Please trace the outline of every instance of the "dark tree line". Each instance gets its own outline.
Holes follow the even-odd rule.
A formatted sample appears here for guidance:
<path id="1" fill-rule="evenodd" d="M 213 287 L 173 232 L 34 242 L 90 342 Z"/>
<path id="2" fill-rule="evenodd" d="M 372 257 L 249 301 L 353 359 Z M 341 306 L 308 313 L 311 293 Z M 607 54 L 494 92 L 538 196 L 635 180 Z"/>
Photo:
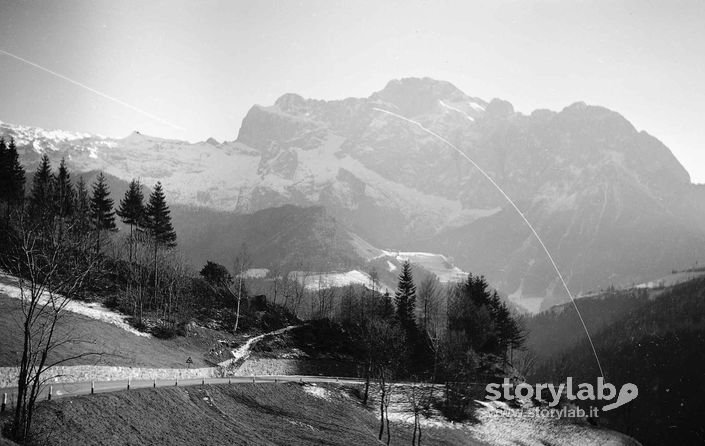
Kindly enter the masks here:
<path id="1" fill-rule="evenodd" d="M 5 219 L 9 218 L 9 213 L 23 201 L 25 188 L 25 172 L 23 167 L 20 163 L 18 153 L 13 139 L 6 143 L 4 138 L 0 138 L 0 201 L 5 207 Z"/>

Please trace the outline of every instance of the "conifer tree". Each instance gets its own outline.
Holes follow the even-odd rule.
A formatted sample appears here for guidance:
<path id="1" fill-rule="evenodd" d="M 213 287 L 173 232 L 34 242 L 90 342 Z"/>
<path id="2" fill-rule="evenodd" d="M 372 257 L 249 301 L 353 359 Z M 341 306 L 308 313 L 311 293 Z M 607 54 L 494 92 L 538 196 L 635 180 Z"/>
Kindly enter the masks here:
<path id="1" fill-rule="evenodd" d="M 7 201 L 9 194 L 10 166 L 9 161 L 8 150 L 4 140 L 4 138 L 0 137 L 0 201 Z"/>
<path id="2" fill-rule="evenodd" d="M 402 266 L 402 270 L 400 274 L 397 290 L 395 294 L 395 300 L 397 316 L 401 324 L 405 329 L 409 329 L 415 327 L 415 320 L 416 288 L 413 281 L 410 261 L 405 261 Z"/>
<path id="3" fill-rule="evenodd" d="M 381 317 L 384 319 L 391 319 L 394 315 L 394 307 L 392 303 L 392 299 L 389 293 L 389 291 L 385 291 L 384 296 L 383 294 L 382 300 Z"/>
<path id="4" fill-rule="evenodd" d="M 33 184 L 30 199 L 30 203 L 29 212 L 32 219 L 36 222 L 45 222 L 51 216 L 52 210 L 52 191 L 53 175 L 51 169 L 51 164 L 48 156 L 44 154 L 38 167 L 33 177 Z"/>
<path id="5" fill-rule="evenodd" d="M 70 216 L 73 212 L 74 196 L 74 191 L 69 172 L 66 166 L 64 158 L 62 159 L 60 164 L 58 173 L 55 178 L 53 190 L 54 197 L 53 201 L 57 211 L 57 215 L 62 218 Z"/>
<path id="6" fill-rule="evenodd" d="M 141 186 L 138 180 L 133 179 L 130 183 L 129 187 L 125 194 L 124 198 L 120 202 L 120 206 L 116 214 L 121 218 L 122 222 L 130 226 L 129 249 L 129 261 L 132 262 L 133 243 L 134 241 L 133 233 L 135 227 L 139 228 L 145 226 L 146 222 L 144 198 Z"/>
<path id="7" fill-rule="evenodd" d="M 155 300 L 157 295 L 158 273 L 158 268 L 157 257 L 159 248 L 164 247 L 168 249 L 176 246 L 176 234 L 171 223 L 170 211 L 167 205 L 165 195 L 161 183 L 158 181 L 149 197 L 149 201 L 146 207 L 147 228 L 154 244 L 154 294 Z"/>
<path id="8" fill-rule="evenodd" d="M 114 202 L 110 196 L 110 192 L 104 174 L 101 172 L 98 176 L 93 186 L 93 191 L 90 203 L 92 225 L 97 234 L 96 241 L 96 250 L 100 253 L 101 237 L 102 231 L 116 231 L 115 218 L 115 213 L 113 209 Z"/>
<path id="9" fill-rule="evenodd" d="M 490 312 L 493 319 L 496 332 L 497 341 L 497 346 L 500 354 L 507 360 L 507 353 L 511 354 L 512 351 L 521 347 L 525 340 L 526 335 L 518 320 L 512 316 L 511 312 L 507 306 L 501 299 L 497 291 L 494 291 L 490 299 Z"/>
<path id="10" fill-rule="evenodd" d="M 146 208 L 147 223 L 147 227 L 156 247 L 162 247 L 171 248 L 176 246 L 176 235 L 171 222 L 170 211 L 168 207 L 161 183 L 157 182 L 152 193 L 150 194 L 149 201 Z"/>
<path id="11" fill-rule="evenodd" d="M 89 231 L 91 227 L 91 217 L 90 196 L 85 182 L 83 177 L 79 177 L 76 186 L 76 191 L 74 195 L 74 201 L 73 205 L 74 213 L 74 226 L 76 230 L 81 233 L 85 233 Z"/>
<path id="12" fill-rule="evenodd" d="M 8 200 L 11 205 L 16 205 L 24 200 L 25 185 L 25 172 L 24 168 L 19 161 L 19 154 L 18 154 L 14 139 L 10 139 L 10 141 L 7 152 L 7 157 L 9 168 L 9 179 Z"/>

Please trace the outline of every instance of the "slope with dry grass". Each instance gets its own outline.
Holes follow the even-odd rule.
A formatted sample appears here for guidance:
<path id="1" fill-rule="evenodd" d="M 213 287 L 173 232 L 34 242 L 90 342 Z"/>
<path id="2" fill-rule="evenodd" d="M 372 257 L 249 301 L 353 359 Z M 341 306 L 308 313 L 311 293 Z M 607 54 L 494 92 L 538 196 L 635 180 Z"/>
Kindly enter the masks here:
<path id="1" fill-rule="evenodd" d="M 33 444 L 54 445 L 113 445 L 136 444 L 165 445 L 322 445 L 379 445 L 377 438 L 378 421 L 374 412 L 361 406 L 359 402 L 336 388 L 312 392 L 310 386 L 291 383 L 287 384 L 253 384 L 200 386 L 134 390 L 44 402 L 40 406 Z M 484 445 L 488 443 L 475 440 L 465 431 L 449 429 L 429 429 L 425 434 L 425 444 L 442 445 Z M 409 444 L 411 440 L 411 427 L 402 423 L 392 425 L 392 444 Z"/>

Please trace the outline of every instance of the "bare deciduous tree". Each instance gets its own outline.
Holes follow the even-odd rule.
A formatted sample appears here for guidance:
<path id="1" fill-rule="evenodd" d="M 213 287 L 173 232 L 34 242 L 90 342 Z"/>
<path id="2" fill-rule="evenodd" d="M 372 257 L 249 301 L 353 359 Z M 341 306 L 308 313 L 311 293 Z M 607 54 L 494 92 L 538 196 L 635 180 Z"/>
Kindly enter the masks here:
<path id="1" fill-rule="evenodd" d="M 251 258 L 246 244 L 243 243 L 237 256 L 234 261 L 234 270 L 237 274 L 237 279 L 235 282 L 236 290 L 230 289 L 231 294 L 235 295 L 237 300 L 236 319 L 234 330 L 234 332 L 237 332 L 239 324 L 241 303 L 243 291 L 243 282 L 245 278 L 245 272 L 249 269 L 251 262 Z"/>
<path id="2" fill-rule="evenodd" d="M 411 412 L 414 418 L 414 428 L 412 438 L 412 446 L 421 446 L 422 442 L 422 430 L 421 417 L 427 418 L 431 415 L 433 396 L 433 387 L 421 384 L 414 384 L 405 394 Z"/>
<path id="3" fill-rule="evenodd" d="M 24 216 L 20 215 L 14 231 L 10 252 L 3 255 L 3 268 L 17 276 L 19 290 L 22 322 L 23 348 L 19 366 L 17 400 L 13 422 L 12 434 L 15 439 L 22 441 L 28 437 L 37 399 L 46 382 L 54 377 L 47 373 L 51 368 L 66 362 L 98 353 L 77 353 L 67 357 L 55 358 L 51 352 L 63 345 L 84 342 L 71 336 L 70 330 L 60 334 L 57 330 L 68 305 L 76 297 L 91 271 L 98 269 L 101 257 L 90 248 L 93 242 L 90 237 L 78 233 L 69 225 L 57 221 L 52 225 L 31 225 Z M 62 225 L 62 230 L 57 229 Z"/>
<path id="4" fill-rule="evenodd" d="M 386 427 L 388 445 L 391 438 L 389 430 L 388 409 L 392 391 L 391 381 L 399 371 L 405 356 L 405 335 L 399 326 L 383 319 L 373 319 L 365 322 L 363 329 L 363 347 L 366 353 L 367 361 L 365 394 L 363 402 L 367 403 L 370 377 L 373 376 L 379 386 L 380 398 L 380 421 L 379 440 L 381 441 Z"/>
<path id="5" fill-rule="evenodd" d="M 438 311 L 438 303 L 441 286 L 438 277 L 433 274 L 429 274 L 424 277 L 419 286 L 417 292 L 419 319 L 420 325 L 423 331 L 427 331 L 430 320 L 435 316 Z"/>

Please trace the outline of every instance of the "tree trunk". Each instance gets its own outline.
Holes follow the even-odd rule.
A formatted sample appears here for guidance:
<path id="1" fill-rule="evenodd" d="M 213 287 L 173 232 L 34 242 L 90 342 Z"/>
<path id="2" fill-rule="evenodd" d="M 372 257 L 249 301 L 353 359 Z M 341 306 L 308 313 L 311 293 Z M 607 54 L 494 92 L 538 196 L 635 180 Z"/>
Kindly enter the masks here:
<path id="1" fill-rule="evenodd" d="M 29 358 L 28 358 L 31 329 L 29 325 L 30 319 L 31 316 L 26 318 L 24 326 L 24 344 L 23 353 L 20 365 L 20 370 L 18 382 L 18 389 L 13 428 L 13 437 L 16 439 L 20 439 L 20 433 L 24 432 L 25 416 L 25 404 L 28 382 L 27 384 L 28 366 Z"/>
<path id="2" fill-rule="evenodd" d="M 240 310 L 241 299 L 242 283 L 242 267 L 240 270 L 239 280 L 237 304 L 236 317 L 234 332 L 237 332 L 239 324 Z"/>
<path id="3" fill-rule="evenodd" d="M 132 264 L 133 250 L 133 226 L 134 225 L 130 224 L 130 230 L 129 249 L 129 262 L 131 266 Z"/>
<path id="4" fill-rule="evenodd" d="M 385 424 L 384 413 L 384 391 L 385 390 L 381 390 L 380 409 L 380 429 L 378 438 L 381 442 L 384 431 Z M 382 389 L 385 387 L 383 386 L 382 385 Z"/>
<path id="5" fill-rule="evenodd" d="M 391 441 L 390 423 L 389 422 L 388 410 L 389 402 L 385 402 L 385 417 L 386 421 L 387 437 L 387 443 L 386 441 L 387 446 L 389 446 Z"/>
<path id="6" fill-rule="evenodd" d="M 421 446 L 422 438 L 422 427 L 419 419 L 418 426 L 418 438 L 417 445 L 420 446 Z"/>
<path id="7" fill-rule="evenodd" d="M 158 266 L 157 262 L 158 246 L 156 239 L 155 238 L 154 255 L 154 272 L 153 297 L 155 304 L 156 302 L 157 297 L 158 275 Z"/>
<path id="8" fill-rule="evenodd" d="M 415 411 L 414 416 L 414 422 L 412 438 L 412 446 L 415 446 L 416 444 L 417 432 L 418 420 L 418 416 Z"/>

